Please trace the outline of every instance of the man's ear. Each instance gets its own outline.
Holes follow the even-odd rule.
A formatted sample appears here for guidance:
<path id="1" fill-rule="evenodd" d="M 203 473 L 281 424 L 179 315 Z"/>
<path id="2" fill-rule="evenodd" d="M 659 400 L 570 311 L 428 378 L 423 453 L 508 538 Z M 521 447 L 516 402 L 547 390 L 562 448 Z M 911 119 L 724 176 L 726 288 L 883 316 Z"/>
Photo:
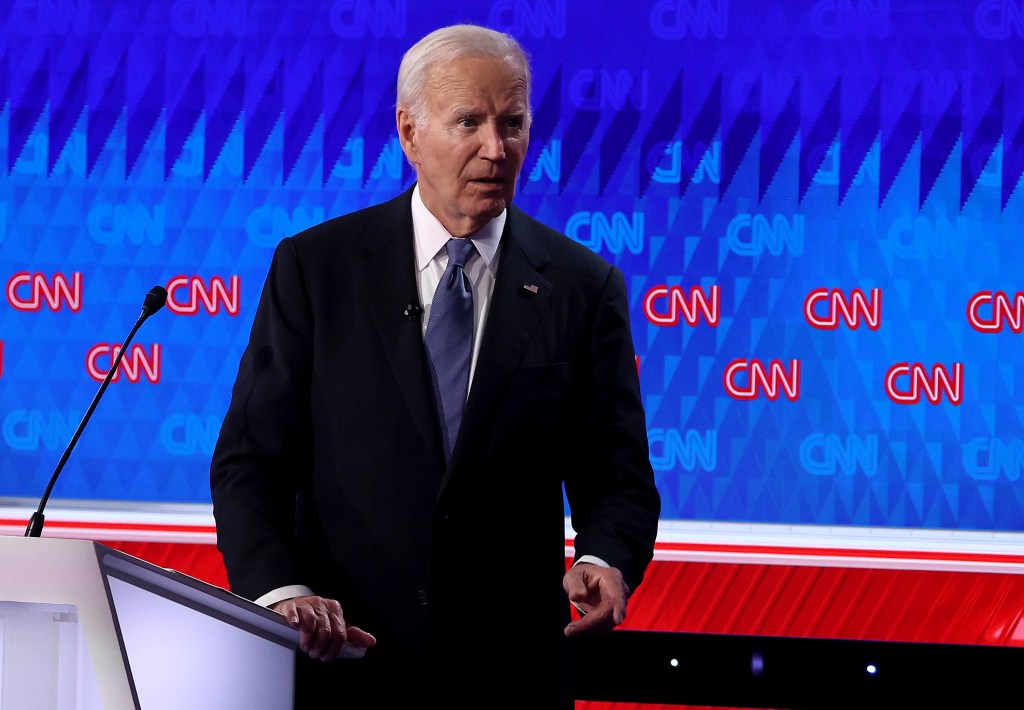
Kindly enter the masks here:
<path id="1" fill-rule="evenodd" d="M 407 108 L 401 107 L 396 108 L 396 121 L 398 136 L 403 150 L 410 163 L 414 165 L 418 163 L 417 154 L 417 132 L 414 118 Z"/>

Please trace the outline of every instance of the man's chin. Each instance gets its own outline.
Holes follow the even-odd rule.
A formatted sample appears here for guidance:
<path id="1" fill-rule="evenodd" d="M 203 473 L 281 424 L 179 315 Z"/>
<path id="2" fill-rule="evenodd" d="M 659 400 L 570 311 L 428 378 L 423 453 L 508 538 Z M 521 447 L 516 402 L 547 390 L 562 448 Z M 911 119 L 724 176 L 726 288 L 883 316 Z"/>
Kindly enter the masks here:
<path id="1" fill-rule="evenodd" d="M 511 201 L 503 195 L 497 196 L 498 195 L 488 198 L 484 198 L 477 201 L 477 206 L 472 213 L 483 219 L 490 220 L 500 215 Z"/>

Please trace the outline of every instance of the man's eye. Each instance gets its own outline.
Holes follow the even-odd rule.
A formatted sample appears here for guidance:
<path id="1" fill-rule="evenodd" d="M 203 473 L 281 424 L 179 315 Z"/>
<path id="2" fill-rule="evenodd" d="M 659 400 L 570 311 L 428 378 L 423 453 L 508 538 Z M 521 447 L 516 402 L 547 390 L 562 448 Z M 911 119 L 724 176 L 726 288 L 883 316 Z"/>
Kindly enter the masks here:
<path id="1" fill-rule="evenodd" d="M 475 119 L 469 118 L 461 118 L 458 123 L 460 126 L 467 127 L 472 127 L 476 125 Z"/>

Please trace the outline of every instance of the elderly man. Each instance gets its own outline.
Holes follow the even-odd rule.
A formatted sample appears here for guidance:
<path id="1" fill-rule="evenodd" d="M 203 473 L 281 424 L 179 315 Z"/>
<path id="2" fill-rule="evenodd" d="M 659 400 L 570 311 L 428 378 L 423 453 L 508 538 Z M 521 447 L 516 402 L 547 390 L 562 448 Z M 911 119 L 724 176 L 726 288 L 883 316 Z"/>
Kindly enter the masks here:
<path id="1" fill-rule="evenodd" d="M 628 600 L 652 558 L 660 506 L 649 455 L 623 275 L 598 255 L 522 213 L 512 202 L 529 140 L 531 75 L 527 55 L 511 37 L 479 26 L 457 25 L 429 33 L 405 54 L 398 75 L 396 120 L 399 139 L 418 179 L 410 189 L 388 202 L 333 219 L 280 242 L 273 258 L 212 462 L 211 485 L 218 536 L 233 591 L 279 611 L 301 632 L 296 707 L 325 707 L 373 697 L 372 707 L 399 707 L 436 699 L 444 707 L 572 707 L 568 636 L 608 631 L 624 621 Z M 565 560 L 564 501 L 568 500 L 575 537 L 573 565 Z"/>

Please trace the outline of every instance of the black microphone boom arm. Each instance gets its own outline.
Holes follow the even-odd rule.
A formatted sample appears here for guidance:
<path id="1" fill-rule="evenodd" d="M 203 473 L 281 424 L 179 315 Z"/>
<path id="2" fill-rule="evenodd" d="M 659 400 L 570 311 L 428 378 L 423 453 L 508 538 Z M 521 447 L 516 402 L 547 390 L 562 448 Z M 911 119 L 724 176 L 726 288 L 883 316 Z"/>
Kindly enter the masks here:
<path id="1" fill-rule="evenodd" d="M 76 430 L 50 478 L 36 510 L 31 517 L 26 529 L 25 537 L 40 537 L 44 523 L 44 509 L 56 481 L 102 396 L 119 366 L 125 352 L 128 348 L 135 334 L 146 319 L 165 305 L 168 292 L 161 286 L 154 286 L 146 295 L 141 314 L 119 350 L 101 385 Z"/>

